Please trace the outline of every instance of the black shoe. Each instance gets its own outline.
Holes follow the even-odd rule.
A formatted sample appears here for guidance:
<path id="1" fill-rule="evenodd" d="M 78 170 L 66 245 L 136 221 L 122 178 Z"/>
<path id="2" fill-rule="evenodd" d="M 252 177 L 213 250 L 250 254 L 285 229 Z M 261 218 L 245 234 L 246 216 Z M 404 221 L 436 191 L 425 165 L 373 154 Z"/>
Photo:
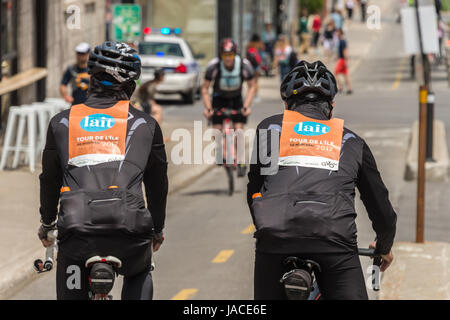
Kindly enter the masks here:
<path id="1" fill-rule="evenodd" d="M 348 95 L 350 95 L 354 92 L 352 90 L 348 90 L 346 93 Z"/>
<path id="2" fill-rule="evenodd" d="M 246 173 L 246 165 L 244 164 L 239 164 L 237 167 L 237 173 L 238 177 L 244 177 Z"/>

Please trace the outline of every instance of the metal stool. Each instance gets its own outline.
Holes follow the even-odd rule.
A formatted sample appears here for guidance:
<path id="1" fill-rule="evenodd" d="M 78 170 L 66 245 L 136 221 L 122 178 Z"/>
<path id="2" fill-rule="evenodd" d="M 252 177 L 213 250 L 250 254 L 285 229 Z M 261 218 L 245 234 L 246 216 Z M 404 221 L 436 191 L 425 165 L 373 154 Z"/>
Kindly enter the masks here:
<path id="1" fill-rule="evenodd" d="M 60 98 L 46 98 L 44 102 L 47 103 L 51 104 L 55 106 L 56 106 L 58 112 L 62 111 L 71 107 L 71 104 L 65 101 L 64 99 Z"/>
<path id="2" fill-rule="evenodd" d="M 14 151 L 14 156 L 12 168 L 17 168 L 19 161 L 20 152 L 27 152 L 27 156 L 29 163 L 30 171 L 35 172 L 36 158 L 36 109 L 29 105 L 25 105 L 20 107 L 10 107 L 4 143 L 0 165 L 0 170 L 3 170 L 7 161 L 9 151 Z M 16 135 L 16 142 L 14 147 L 12 144 L 13 132 L 16 124 L 16 118 L 18 118 L 18 125 Z M 22 143 L 26 122 L 27 124 L 27 139 L 28 145 L 22 145 Z"/>
<path id="3" fill-rule="evenodd" d="M 37 153 L 42 153 L 43 149 L 45 148 L 46 138 L 48 126 L 52 117 L 56 115 L 59 111 L 55 104 L 42 102 L 36 102 L 30 105 L 36 109 L 38 124 L 38 138 Z"/>

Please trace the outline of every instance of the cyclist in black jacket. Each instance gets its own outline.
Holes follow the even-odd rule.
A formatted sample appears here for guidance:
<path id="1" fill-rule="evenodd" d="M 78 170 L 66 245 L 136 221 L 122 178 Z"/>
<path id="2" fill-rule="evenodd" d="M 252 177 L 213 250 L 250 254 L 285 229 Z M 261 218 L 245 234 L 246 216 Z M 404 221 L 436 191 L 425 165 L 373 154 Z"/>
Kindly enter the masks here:
<path id="1" fill-rule="evenodd" d="M 260 149 L 267 148 L 267 156 L 271 154 L 271 136 L 279 139 L 283 131 L 283 113 L 265 119 L 257 127 L 255 155 L 258 161 L 250 166 L 247 197 L 255 228 L 256 248 L 254 290 L 254 299 L 287 299 L 280 279 L 286 271 L 283 266 L 284 259 L 289 256 L 296 256 L 318 262 L 322 268 L 317 280 L 324 299 L 368 299 L 357 251 L 357 244 L 354 201 L 356 187 L 358 188 L 377 236 L 377 241 L 371 244 L 382 257 L 381 271 L 385 270 L 394 259 L 391 250 L 395 234 L 397 217 L 388 197 L 388 192 L 383 182 L 370 149 L 363 139 L 343 126 L 340 154 L 337 154 L 338 166 L 332 169 L 298 165 L 274 166 L 279 170 L 275 174 L 265 175 L 261 171 L 270 167 L 269 163 L 263 164 L 261 160 Z M 332 116 L 333 100 L 337 90 L 335 76 L 319 61 L 310 64 L 302 60 L 291 70 L 282 83 L 280 90 L 287 110 L 294 111 L 311 120 L 329 123 Z M 262 134 L 264 130 L 268 130 L 266 135 Z"/>
<path id="2" fill-rule="evenodd" d="M 88 98 L 84 104 L 75 105 L 53 117 L 50 123 L 42 162 L 43 168 L 40 178 L 41 190 L 41 204 L 40 211 L 42 224 L 39 230 L 39 236 L 45 247 L 51 245 L 47 238 L 48 231 L 58 228 L 57 299 L 88 299 L 88 273 L 84 265 L 85 261 L 92 256 L 114 256 L 122 260 L 122 267 L 117 271 L 125 276 L 121 299 L 152 299 L 153 291 L 152 279 L 150 271 L 152 250 L 158 250 L 164 239 L 163 235 L 168 187 L 166 154 L 161 130 L 157 122 L 149 115 L 134 108 L 129 102 L 141 70 L 141 62 L 135 50 L 123 43 L 105 42 L 90 53 L 89 64 L 91 79 Z M 143 181 L 147 203 L 146 209 L 142 189 Z"/>

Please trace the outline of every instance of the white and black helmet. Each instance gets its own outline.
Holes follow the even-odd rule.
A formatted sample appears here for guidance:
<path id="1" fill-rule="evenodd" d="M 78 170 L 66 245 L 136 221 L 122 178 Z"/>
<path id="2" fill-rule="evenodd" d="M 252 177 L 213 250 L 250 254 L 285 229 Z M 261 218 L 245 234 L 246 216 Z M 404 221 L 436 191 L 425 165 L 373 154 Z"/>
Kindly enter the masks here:
<path id="1" fill-rule="evenodd" d="M 326 98 L 327 100 L 332 101 L 337 93 L 337 84 L 334 76 L 321 61 L 310 63 L 303 60 L 298 62 L 284 78 L 280 87 L 280 93 L 283 100 L 288 100 L 297 97 L 301 98 L 309 93 L 315 93 Z"/>
<path id="2" fill-rule="evenodd" d="M 96 46 L 94 50 L 90 53 L 88 64 L 89 72 L 92 76 L 99 80 L 102 84 L 114 86 L 116 84 L 120 84 L 140 79 L 139 78 L 141 73 L 141 61 L 135 49 L 124 43 L 109 41 L 105 41 L 102 45 Z"/>

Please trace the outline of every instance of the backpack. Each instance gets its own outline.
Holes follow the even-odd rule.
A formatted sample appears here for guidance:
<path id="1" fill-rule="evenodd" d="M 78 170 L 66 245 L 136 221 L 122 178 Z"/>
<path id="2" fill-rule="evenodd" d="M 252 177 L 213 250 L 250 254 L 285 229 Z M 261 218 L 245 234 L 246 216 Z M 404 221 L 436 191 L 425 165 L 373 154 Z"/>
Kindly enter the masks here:
<path id="1" fill-rule="evenodd" d="M 247 58 L 255 69 L 261 64 L 262 60 L 260 55 L 257 49 L 255 48 L 249 48 L 247 51 Z"/>

